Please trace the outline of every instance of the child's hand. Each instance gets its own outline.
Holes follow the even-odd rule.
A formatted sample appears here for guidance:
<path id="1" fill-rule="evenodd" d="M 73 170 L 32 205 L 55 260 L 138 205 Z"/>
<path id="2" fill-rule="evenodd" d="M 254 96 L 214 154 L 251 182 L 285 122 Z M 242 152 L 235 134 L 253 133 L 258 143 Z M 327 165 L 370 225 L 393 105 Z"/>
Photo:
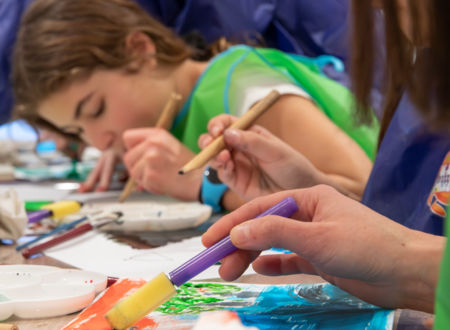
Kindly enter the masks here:
<path id="1" fill-rule="evenodd" d="M 182 176 L 178 174 L 179 169 L 195 155 L 167 131 L 160 128 L 141 128 L 126 131 L 123 136 L 124 141 L 127 151 L 124 155 L 123 160 L 130 174 L 139 186 L 150 192 L 157 194 L 166 194 L 173 197 L 184 200 L 197 200 L 201 182 L 202 170 L 196 170 Z"/>
<path id="2" fill-rule="evenodd" d="M 219 178 L 232 190 L 245 199 L 250 200 L 256 197 L 283 190 L 312 186 L 319 183 L 327 183 L 327 178 L 318 170 L 305 157 L 261 126 L 255 125 L 246 131 L 231 129 L 225 129 L 238 119 L 229 115 L 219 115 L 211 120 L 208 125 L 209 134 L 203 134 L 199 139 L 199 146 L 203 148 L 224 131 L 224 137 L 227 145 L 227 149 L 218 154 L 210 163 L 212 167 L 218 170 Z"/>
<path id="3" fill-rule="evenodd" d="M 82 193 L 93 191 L 95 187 L 97 192 L 103 192 L 108 190 L 110 185 L 112 176 L 114 172 L 116 165 L 119 161 L 120 157 L 115 150 L 109 149 L 111 150 L 104 151 L 101 156 L 94 169 L 90 173 L 86 180 L 80 187 L 78 191 Z"/>

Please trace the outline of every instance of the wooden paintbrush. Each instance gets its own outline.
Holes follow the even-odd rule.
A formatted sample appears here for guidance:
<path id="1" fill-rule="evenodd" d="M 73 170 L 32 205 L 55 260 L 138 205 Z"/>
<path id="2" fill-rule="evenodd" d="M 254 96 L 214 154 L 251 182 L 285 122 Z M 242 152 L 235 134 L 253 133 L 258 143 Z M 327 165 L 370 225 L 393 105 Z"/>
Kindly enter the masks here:
<path id="1" fill-rule="evenodd" d="M 279 99 L 280 95 L 276 90 L 272 90 L 268 95 L 261 100 L 246 113 L 228 128 L 231 129 L 245 129 L 251 126 L 256 120 L 261 115 L 267 110 Z M 215 139 L 204 149 L 186 164 L 179 172 L 179 174 L 185 174 L 191 171 L 203 167 L 212 158 L 225 148 L 225 143 L 223 134 Z"/>
<path id="2" fill-rule="evenodd" d="M 96 220 L 91 223 L 86 223 L 74 228 L 47 241 L 30 248 L 22 250 L 22 254 L 25 258 L 29 258 L 34 255 L 59 244 L 67 241 L 71 239 L 79 236 L 91 230 L 99 228 L 116 221 L 122 216 L 122 212 L 118 211 L 117 212 L 113 212 L 109 215 L 105 216 L 100 219 Z"/>
<path id="3" fill-rule="evenodd" d="M 170 97 L 163 110 L 155 126 L 155 127 L 162 128 L 167 130 L 170 129 L 181 99 L 181 95 L 173 92 Z M 124 202 L 135 189 L 136 189 L 137 185 L 135 181 L 130 177 L 127 182 L 119 198 L 120 203 Z"/>

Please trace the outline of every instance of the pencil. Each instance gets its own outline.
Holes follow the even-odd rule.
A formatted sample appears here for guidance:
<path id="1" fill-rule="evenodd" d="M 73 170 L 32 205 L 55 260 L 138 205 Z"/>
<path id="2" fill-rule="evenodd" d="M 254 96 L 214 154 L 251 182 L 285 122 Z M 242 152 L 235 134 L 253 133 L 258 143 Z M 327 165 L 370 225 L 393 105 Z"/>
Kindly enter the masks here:
<path id="1" fill-rule="evenodd" d="M 273 90 L 255 105 L 246 113 L 227 129 L 245 129 L 249 127 L 267 110 L 279 99 L 280 95 L 276 90 Z M 215 139 L 204 149 L 180 169 L 179 174 L 185 174 L 191 171 L 203 167 L 212 158 L 226 147 L 223 134 Z"/>
<path id="2" fill-rule="evenodd" d="M 86 223 L 80 226 L 74 228 L 45 242 L 24 250 L 23 249 L 22 254 L 26 259 L 34 255 L 59 244 L 81 235 L 93 229 L 96 229 L 113 222 L 117 220 L 122 216 L 122 212 L 113 212 L 111 215 L 107 216 L 93 224 L 89 223 Z"/>
<path id="3" fill-rule="evenodd" d="M 169 99 L 164 108 L 155 126 L 156 127 L 165 129 L 169 130 L 172 124 L 174 118 L 177 111 L 179 102 L 181 99 L 181 95 L 177 93 L 172 92 Z M 124 202 L 135 189 L 137 185 L 135 181 L 130 177 L 127 182 L 119 198 L 120 203 Z"/>

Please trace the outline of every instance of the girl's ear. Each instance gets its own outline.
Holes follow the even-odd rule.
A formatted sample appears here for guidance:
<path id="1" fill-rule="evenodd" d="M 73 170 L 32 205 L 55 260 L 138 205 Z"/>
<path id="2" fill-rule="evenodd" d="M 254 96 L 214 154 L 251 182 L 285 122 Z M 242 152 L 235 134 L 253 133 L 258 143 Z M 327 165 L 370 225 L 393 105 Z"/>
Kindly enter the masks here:
<path id="1" fill-rule="evenodd" d="M 149 36 L 142 32 L 137 31 L 129 34 L 126 38 L 125 42 L 125 46 L 127 51 L 130 55 L 138 57 L 142 57 L 151 56 L 156 54 L 156 48 L 154 43 Z"/>

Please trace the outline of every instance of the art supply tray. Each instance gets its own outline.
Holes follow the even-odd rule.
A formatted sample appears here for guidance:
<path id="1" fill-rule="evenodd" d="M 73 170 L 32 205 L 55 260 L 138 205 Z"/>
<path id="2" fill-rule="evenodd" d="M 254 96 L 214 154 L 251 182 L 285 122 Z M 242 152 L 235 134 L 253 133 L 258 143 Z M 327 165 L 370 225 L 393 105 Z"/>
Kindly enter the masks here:
<path id="1" fill-rule="evenodd" d="M 63 269 L 49 266 L 29 265 L 0 265 L 0 321 L 5 320 L 14 315 L 23 319 L 51 317 L 68 314 L 81 310 L 89 304 L 94 298 L 96 294 L 106 289 L 107 277 L 101 274 L 87 271 L 72 269 Z"/>

